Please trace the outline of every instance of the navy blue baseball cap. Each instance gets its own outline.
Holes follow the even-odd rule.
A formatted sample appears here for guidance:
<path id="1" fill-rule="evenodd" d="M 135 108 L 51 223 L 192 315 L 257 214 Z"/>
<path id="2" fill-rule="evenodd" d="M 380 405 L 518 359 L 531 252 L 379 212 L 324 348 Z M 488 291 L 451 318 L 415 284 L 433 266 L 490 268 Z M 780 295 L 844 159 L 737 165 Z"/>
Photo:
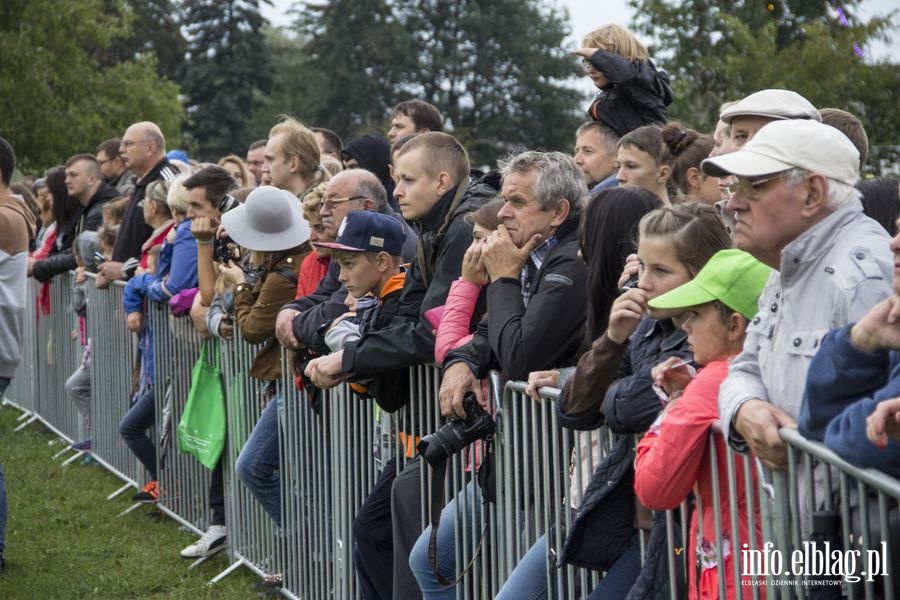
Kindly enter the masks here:
<path id="1" fill-rule="evenodd" d="M 347 214 L 341 224 L 335 242 L 317 242 L 313 245 L 339 250 L 355 252 L 386 252 L 393 256 L 400 256 L 405 236 L 402 227 L 398 221 L 390 216 L 367 210 L 353 211 Z"/>

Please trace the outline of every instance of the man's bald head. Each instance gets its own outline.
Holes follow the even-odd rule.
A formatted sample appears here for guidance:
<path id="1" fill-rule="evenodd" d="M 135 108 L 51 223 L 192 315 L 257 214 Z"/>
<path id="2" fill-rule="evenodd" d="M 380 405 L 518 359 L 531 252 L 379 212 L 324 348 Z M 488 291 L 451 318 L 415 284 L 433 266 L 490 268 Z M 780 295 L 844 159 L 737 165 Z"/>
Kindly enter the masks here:
<path id="1" fill-rule="evenodd" d="M 330 180 L 327 187 L 345 190 L 348 196 L 361 196 L 372 200 L 373 211 L 384 212 L 387 201 L 386 190 L 376 175 L 369 171 L 362 169 L 351 169 L 337 174 Z"/>
<path id="2" fill-rule="evenodd" d="M 120 145 L 120 153 L 127 167 L 139 177 L 148 171 L 166 155 L 165 138 L 160 128 L 153 122 L 146 121 L 133 124 L 127 128 Z"/>

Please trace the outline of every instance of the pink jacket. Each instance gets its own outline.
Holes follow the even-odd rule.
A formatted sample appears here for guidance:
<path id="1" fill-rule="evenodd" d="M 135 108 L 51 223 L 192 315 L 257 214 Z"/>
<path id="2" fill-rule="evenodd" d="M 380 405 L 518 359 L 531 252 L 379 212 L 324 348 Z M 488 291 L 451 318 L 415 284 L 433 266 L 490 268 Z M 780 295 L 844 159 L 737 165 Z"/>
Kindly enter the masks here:
<path id="1" fill-rule="evenodd" d="M 702 508 L 702 540 L 699 534 L 698 511 L 692 512 L 688 559 L 689 599 L 718 599 L 718 546 L 715 539 L 715 517 L 713 499 L 712 471 L 708 449 L 710 427 L 719 419 L 717 401 L 719 388 L 728 373 L 729 360 L 719 360 L 711 363 L 701 370 L 676 401 L 659 425 L 653 425 L 637 447 L 635 465 L 635 491 L 640 501 L 651 510 L 665 510 L 678 508 L 693 488 Z M 724 550 L 725 586 L 727 598 L 737 598 L 732 551 L 732 540 L 727 467 L 726 445 L 721 434 L 715 437 Z M 739 531 L 739 546 L 749 542 L 747 488 L 742 460 L 735 458 L 734 467 L 737 478 L 736 488 Z M 755 471 L 751 470 L 754 498 L 757 548 L 761 548 L 761 530 Z M 696 566 L 700 562 L 699 578 Z M 754 578 L 744 577 L 748 582 Z"/>
<path id="2" fill-rule="evenodd" d="M 469 328 L 473 313 L 482 287 L 458 277 L 451 285 L 436 332 L 435 353 L 435 359 L 438 364 L 442 364 L 449 351 L 465 344 L 472 338 L 472 333 Z"/>

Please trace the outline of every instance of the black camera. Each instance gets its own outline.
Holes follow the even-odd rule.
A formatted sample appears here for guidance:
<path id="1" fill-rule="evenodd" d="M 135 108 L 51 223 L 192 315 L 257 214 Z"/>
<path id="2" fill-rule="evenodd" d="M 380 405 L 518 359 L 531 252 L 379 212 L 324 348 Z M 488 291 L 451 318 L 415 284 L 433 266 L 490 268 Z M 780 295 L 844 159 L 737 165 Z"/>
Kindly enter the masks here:
<path id="1" fill-rule="evenodd" d="M 230 237 L 224 236 L 218 239 L 214 239 L 213 252 L 213 260 L 221 264 L 227 265 L 229 261 L 234 261 L 239 264 L 241 257 L 241 249 Z"/>
<path id="2" fill-rule="evenodd" d="M 464 396 L 463 404 L 466 414 L 466 419 L 461 421 L 451 421 L 447 423 L 434 433 L 423 437 L 417 445 L 418 452 L 432 467 L 441 465 L 450 457 L 460 451 L 466 446 L 475 441 L 482 439 L 488 439 L 496 432 L 496 423 L 491 417 L 478 403 L 474 394 L 470 392 Z"/>

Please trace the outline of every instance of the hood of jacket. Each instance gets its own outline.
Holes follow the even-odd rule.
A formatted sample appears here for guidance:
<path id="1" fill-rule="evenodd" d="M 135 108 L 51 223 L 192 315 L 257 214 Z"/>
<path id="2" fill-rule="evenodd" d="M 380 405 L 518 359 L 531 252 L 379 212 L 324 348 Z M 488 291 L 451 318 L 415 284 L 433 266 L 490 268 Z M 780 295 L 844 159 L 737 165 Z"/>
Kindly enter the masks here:
<path id="1" fill-rule="evenodd" d="M 346 155 L 356 160 L 360 167 L 371 172 L 377 176 L 386 190 L 389 199 L 393 196 L 394 182 L 390 175 L 389 168 L 391 145 L 380 133 L 370 133 L 360 137 L 353 139 L 341 150 L 342 158 Z"/>

